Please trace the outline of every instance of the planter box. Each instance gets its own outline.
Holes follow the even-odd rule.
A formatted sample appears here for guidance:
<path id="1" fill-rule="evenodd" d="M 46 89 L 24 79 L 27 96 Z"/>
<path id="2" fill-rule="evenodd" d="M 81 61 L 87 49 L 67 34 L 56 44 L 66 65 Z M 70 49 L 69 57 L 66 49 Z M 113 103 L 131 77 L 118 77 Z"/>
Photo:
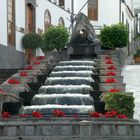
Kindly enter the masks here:
<path id="1" fill-rule="evenodd" d="M 110 57 L 114 60 L 118 60 L 118 59 L 117 55 L 113 54 L 109 55 L 105 54 L 100 56 L 101 59 L 105 59 L 106 57 Z"/>
<path id="2" fill-rule="evenodd" d="M 105 63 L 107 62 L 104 60 L 100 60 L 99 65 L 106 65 L 110 65 Z M 114 63 L 111 65 L 119 65 L 120 67 L 120 63 L 117 61 L 113 60 L 112 62 Z"/>
<path id="3" fill-rule="evenodd" d="M 16 114 L 18 114 L 20 109 L 22 105 L 22 102 L 6 102 L 8 103 L 4 103 L 3 106 L 3 110 L 4 112 L 8 112 L 13 115 Z"/>
<path id="4" fill-rule="evenodd" d="M 121 74 L 121 70 L 99 70 L 99 74 L 100 76 L 104 76 L 109 72 L 115 72 L 117 76 L 120 76 Z"/>
<path id="5" fill-rule="evenodd" d="M 95 100 L 93 101 L 100 101 L 100 97 L 102 93 L 102 91 L 96 90 L 90 92 L 90 96 Z"/>
<path id="6" fill-rule="evenodd" d="M 134 59 L 134 63 L 137 63 L 135 64 L 140 63 L 140 56 L 136 56 L 138 57 L 132 58 Z"/>
<path id="7" fill-rule="evenodd" d="M 33 76 L 42 75 L 42 72 L 39 70 L 18 70 L 18 73 L 23 72 L 28 72 L 26 73 L 30 76 Z"/>
<path id="8" fill-rule="evenodd" d="M 24 106 L 30 106 L 31 105 L 31 101 L 35 94 L 37 94 L 37 92 L 31 92 L 33 91 L 25 92 L 27 91 L 19 93 L 19 97 L 23 99 L 24 100 L 23 103 Z"/>
<path id="9" fill-rule="evenodd" d="M 116 79 L 119 83 L 123 83 L 123 76 L 99 76 L 100 82 L 103 83 L 104 83 L 106 79 L 111 78 L 112 78 Z"/>
<path id="10" fill-rule="evenodd" d="M 119 91 L 125 92 L 125 88 L 126 84 L 124 83 L 99 83 L 99 87 L 100 91 L 107 91 L 111 89 L 115 89 L 113 88 L 118 89 L 121 90 Z"/>
<path id="11" fill-rule="evenodd" d="M 118 93 L 122 93 L 130 96 L 133 96 L 133 92 L 117 92 Z M 103 95 L 113 93 L 113 92 L 103 92 Z M 114 92 L 115 94 L 116 92 Z M 102 96 L 102 95 L 101 94 L 101 96 Z"/>
<path id="12" fill-rule="evenodd" d="M 36 61 L 41 63 L 42 64 L 48 65 L 48 63 L 49 63 L 47 59 L 43 59 L 45 60 L 32 60 L 31 64 L 35 64 L 33 63 L 36 62 Z"/>
<path id="13" fill-rule="evenodd" d="M 120 65 L 108 64 L 99 64 L 99 66 L 97 66 L 97 68 L 107 70 L 107 67 L 111 66 L 115 66 L 116 68 L 116 70 L 121 70 L 121 69 Z"/>
<path id="14" fill-rule="evenodd" d="M 95 111 L 101 113 L 105 113 L 105 108 L 104 110 L 105 106 L 105 103 L 100 101 L 95 101 L 94 103 Z"/>
<path id="15" fill-rule="evenodd" d="M 35 92 L 37 95 L 39 88 L 40 88 L 42 84 L 38 82 L 36 83 L 28 83 L 29 88 L 30 86 L 30 91 Z"/>

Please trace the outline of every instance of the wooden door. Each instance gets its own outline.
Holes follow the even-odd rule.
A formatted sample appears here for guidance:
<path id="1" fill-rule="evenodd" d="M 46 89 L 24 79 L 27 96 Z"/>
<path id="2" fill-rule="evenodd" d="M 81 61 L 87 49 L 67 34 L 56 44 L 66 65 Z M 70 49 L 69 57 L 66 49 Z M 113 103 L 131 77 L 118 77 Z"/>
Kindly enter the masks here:
<path id="1" fill-rule="evenodd" d="M 34 27 L 34 10 L 32 5 L 28 4 L 26 8 L 27 9 L 26 14 L 27 12 L 26 19 L 26 32 L 28 33 L 32 33 L 34 30 L 33 25 Z"/>
<path id="2" fill-rule="evenodd" d="M 34 24 L 35 26 L 34 18 L 35 20 L 35 16 L 34 12 L 35 14 L 34 8 L 31 4 L 27 4 L 26 7 L 26 32 L 27 34 L 31 33 L 35 31 L 34 26 L 35 28 Z M 35 50 L 31 49 L 27 49 L 25 50 L 26 56 L 26 58 L 27 64 L 31 64 L 31 60 L 32 58 L 35 54 Z"/>

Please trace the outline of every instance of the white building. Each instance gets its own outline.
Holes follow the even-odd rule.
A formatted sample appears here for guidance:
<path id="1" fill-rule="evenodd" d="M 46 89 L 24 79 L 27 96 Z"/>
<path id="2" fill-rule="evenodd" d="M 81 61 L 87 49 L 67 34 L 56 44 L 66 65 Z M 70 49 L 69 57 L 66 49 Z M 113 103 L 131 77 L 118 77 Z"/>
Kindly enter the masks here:
<path id="1" fill-rule="evenodd" d="M 21 40 L 24 34 L 29 33 L 34 31 L 37 33 L 43 33 L 48 27 L 51 24 L 55 25 L 62 24 L 69 28 L 71 23 L 70 22 L 70 18 L 71 14 L 77 14 L 80 10 L 88 16 L 93 26 L 100 27 L 104 25 L 108 25 L 115 24 L 121 22 L 128 25 L 131 36 L 130 37 L 130 42 L 133 37 L 133 28 L 134 30 L 133 23 L 133 4 L 131 0 L 127 0 L 126 3 L 121 0 L 89 0 L 87 3 L 87 0 L 0 0 L 0 35 L 1 33 L 0 42 L 0 69 L 7 69 L 22 68 L 25 63 L 25 51 L 22 47 Z M 38 55 L 42 52 L 40 50 L 36 50 L 36 55 Z"/>

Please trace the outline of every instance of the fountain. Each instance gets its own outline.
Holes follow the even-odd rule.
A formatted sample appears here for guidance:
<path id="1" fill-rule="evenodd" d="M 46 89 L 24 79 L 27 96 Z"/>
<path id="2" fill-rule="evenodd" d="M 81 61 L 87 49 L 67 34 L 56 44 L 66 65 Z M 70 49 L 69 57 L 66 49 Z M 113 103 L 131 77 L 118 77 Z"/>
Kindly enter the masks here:
<path id="1" fill-rule="evenodd" d="M 68 93 L 66 94 L 43 94 L 35 95 L 33 99 L 32 98 L 32 103 L 30 104 L 35 105 L 44 105 L 49 104 L 64 105 L 74 105 L 72 104 L 79 105 L 93 105 L 94 101 L 93 100 L 90 96 L 89 94 L 84 95 L 82 94 L 77 93 L 76 95 L 76 93 L 72 94 Z"/>
<path id="2" fill-rule="evenodd" d="M 50 77 L 92 77 L 95 73 L 94 72 L 89 70 L 88 72 L 87 70 L 85 74 L 85 71 L 60 71 L 52 72 L 50 75 Z"/>
<path id="3" fill-rule="evenodd" d="M 50 86 L 41 86 L 41 87 L 38 92 L 39 92 L 39 94 L 43 93 L 48 94 L 52 94 L 56 93 L 61 94 L 72 93 L 70 94 L 74 93 L 89 94 L 91 90 L 92 92 L 93 90 L 94 89 L 90 86 L 86 85 L 52 85 Z"/>
<path id="4" fill-rule="evenodd" d="M 54 69 L 54 71 L 66 71 L 64 70 L 69 71 L 77 71 L 82 70 L 86 71 L 89 70 L 94 71 L 95 69 L 95 67 L 91 66 L 82 66 L 84 65 L 80 66 L 82 65 L 78 66 L 69 65 L 65 66 L 56 66 Z"/>
<path id="5" fill-rule="evenodd" d="M 89 60 L 73 60 L 69 61 L 62 61 L 58 63 L 58 66 L 62 66 L 66 65 L 64 66 L 69 65 L 74 65 L 72 66 L 76 65 L 76 66 L 80 65 L 81 67 L 81 65 L 86 66 L 95 66 L 96 64 L 94 61 L 93 59 L 93 61 Z"/>
<path id="6" fill-rule="evenodd" d="M 36 94 L 32 100 L 32 105 L 30 106 L 26 106 L 21 108 L 20 113 L 26 114 L 30 114 L 34 111 L 39 111 L 43 114 L 52 114 L 52 110 L 59 109 L 63 111 L 67 114 L 76 114 L 74 113 L 83 114 L 88 114 L 93 111 L 95 110 L 94 107 L 94 103 L 92 94 L 96 92 L 94 90 L 98 89 L 94 86 L 95 81 L 93 78 L 95 74 L 96 72 L 97 74 L 96 64 L 94 60 L 95 57 L 98 57 L 98 53 L 100 52 L 100 48 L 99 41 L 92 26 L 85 15 L 81 13 L 79 13 L 76 17 L 77 23 L 74 25 L 76 26 L 73 31 L 72 34 L 69 45 L 67 47 L 67 53 L 69 54 L 70 58 L 79 57 L 80 55 L 80 60 L 76 60 L 62 61 L 57 64 L 53 70 L 50 75 L 51 76 L 46 79 L 44 86 L 41 86 L 38 92 L 38 96 Z M 81 36 L 80 31 L 84 31 L 82 35 Z"/>
<path id="7" fill-rule="evenodd" d="M 89 85 L 95 81 L 90 77 L 53 77 L 51 78 L 47 78 L 46 82 L 45 80 L 45 85 L 59 85 L 57 84 L 64 85 Z"/>
<path id="8" fill-rule="evenodd" d="M 76 113 L 81 114 L 86 114 L 91 112 L 94 111 L 94 103 L 93 99 L 90 95 L 94 89 L 91 84 L 95 82 L 94 81 L 92 77 L 94 74 L 93 70 L 95 69 L 94 65 L 95 63 L 94 61 L 84 60 L 74 60 L 72 61 L 62 61 L 58 63 L 58 64 L 51 73 L 50 75 L 51 76 L 46 79 L 45 84 L 44 86 L 41 86 L 38 92 L 38 95 L 35 95 L 33 99 L 32 98 L 31 106 L 26 106 L 21 108 L 20 113 L 26 114 L 30 114 L 34 111 L 39 111 L 44 114 L 51 114 L 53 110 L 58 109 L 62 110 L 63 111 L 67 114 L 72 114 Z"/>

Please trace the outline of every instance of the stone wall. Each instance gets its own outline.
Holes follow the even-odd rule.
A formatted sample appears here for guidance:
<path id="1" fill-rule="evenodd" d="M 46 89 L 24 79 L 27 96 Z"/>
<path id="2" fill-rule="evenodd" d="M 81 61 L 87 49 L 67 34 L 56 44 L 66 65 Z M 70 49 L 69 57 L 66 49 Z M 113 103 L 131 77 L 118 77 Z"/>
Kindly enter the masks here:
<path id="1" fill-rule="evenodd" d="M 128 121 L 123 119 L 118 120 L 112 119 L 107 119 L 99 118 L 101 119 L 84 118 L 56 118 L 50 117 L 52 118 L 36 119 L 21 119 L 9 120 L 5 120 L 0 123 L 0 140 L 14 140 L 21 139 L 28 140 L 32 139 L 37 140 L 85 140 L 120 140 L 118 139 L 125 140 L 139 140 L 140 138 L 140 124 L 135 120 L 130 120 Z"/>
<path id="2" fill-rule="evenodd" d="M 105 54 L 113 54 L 117 55 L 118 59 L 121 64 L 121 66 L 123 66 L 127 64 L 132 64 L 133 62 L 133 55 L 136 51 L 136 50 L 140 48 L 140 40 L 136 40 L 134 43 L 130 44 L 126 47 L 122 48 L 116 48 L 116 50 L 102 50 L 102 52 L 100 53 Z"/>
<path id="3" fill-rule="evenodd" d="M 25 55 L 21 52 L 17 51 L 14 47 L 8 47 L 0 45 L 0 69 L 20 69 L 24 67 L 25 63 Z"/>

